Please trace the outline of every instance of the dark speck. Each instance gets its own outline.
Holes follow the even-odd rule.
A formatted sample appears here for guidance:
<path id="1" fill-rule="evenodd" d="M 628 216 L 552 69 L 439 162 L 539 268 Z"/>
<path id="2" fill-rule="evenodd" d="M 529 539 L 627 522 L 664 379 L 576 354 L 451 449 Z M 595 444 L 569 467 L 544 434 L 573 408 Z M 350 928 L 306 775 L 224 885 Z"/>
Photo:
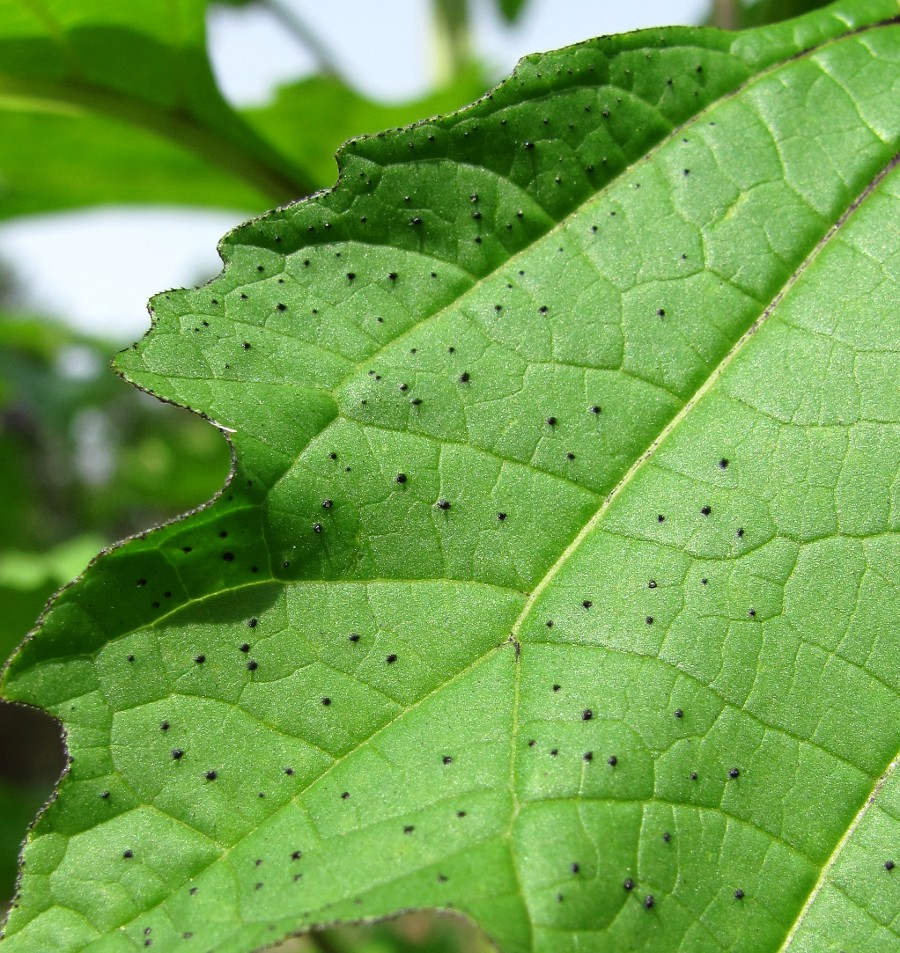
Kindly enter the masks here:
<path id="1" fill-rule="evenodd" d="M 584 609 L 589 609 L 592 607 L 593 603 L 589 600 L 585 600 L 581 603 Z"/>
<path id="2" fill-rule="evenodd" d="M 504 512 L 498 512 L 497 515 L 497 519 L 502 522 L 506 520 L 507 516 L 508 515 Z"/>
<path id="3" fill-rule="evenodd" d="M 894 860 L 888 860 L 884 862 L 884 867 L 886 871 L 891 872 L 896 866 Z"/>
<path id="4" fill-rule="evenodd" d="M 386 658 L 386 663 L 390 665 L 395 663 L 399 657 L 394 653 L 390 653 Z"/>
<path id="5" fill-rule="evenodd" d="M 249 671 L 255 671 L 258 667 L 258 662 L 255 660 L 249 660 L 246 666 Z"/>
<path id="6" fill-rule="evenodd" d="M 326 696 L 321 699 L 321 704 L 326 707 L 330 706 L 331 704 L 331 698 Z"/>
<path id="7" fill-rule="evenodd" d="M 655 903 L 655 900 L 653 896 L 648 894 L 645 898 L 643 903 L 646 909 L 652 909 Z"/>
<path id="8" fill-rule="evenodd" d="M 201 654 L 194 657 L 195 663 L 199 664 L 203 664 L 206 660 L 205 655 Z"/>
<path id="9" fill-rule="evenodd" d="M 593 716 L 593 711 L 590 709 L 585 709 L 582 713 L 582 720 L 587 721 L 591 720 Z"/>
<path id="10" fill-rule="evenodd" d="M 739 888 L 734 891 L 734 898 L 737 900 L 742 900 L 745 895 L 742 889 Z"/>
<path id="11" fill-rule="evenodd" d="M 585 752 L 583 756 L 583 760 L 586 762 L 591 762 L 593 759 L 593 753 L 589 751 L 590 752 Z"/>
<path id="12" fill-rule="evenodd" d="M 630 878 L 626 878 L 623 882 L 623 888 L 627 891 L 631 891 L 634 887 L 634 881 Z"/>
<path id="13" fill-rule="evenodd" d="M 556 425 L 557 423 L 557 418 L 556 418 L 552 416 L 546 419 L 547 426 L 548 425 L 552 427 Z"/>
<path id="14" fill-rule="evenodd" d="M 395 478 L 395 481 L 399 484 L 403 484 L 407 481 L 407 477 L 405 473 L 398 473 Z"/>
<path id="15" fill-rule="evenodd" d="M 222 559 L 227 562 L 230 562 L 234 560 L 234 555 L 231 551 L 226 551 L 222 553 Z"/>
<path id="16" fill-rule="evenodd" d="M 468 372 L 464 372 L 458 376 L 461 383 L 466 383 L 470 380 L 470 376 Z"/>
<path id="17" fill-rule="evenodd" d="M 683 711 L 679 708 L 680 709 L 676 709 L 673 716 L 679 719 L 683 717 Z"/>
<path id="18" fill-rule="evenodd" d="M 648 584 L 648 588 L 653 589 L 657 588 L 657 582 L 654 580 L 649 580 Z"/>
<path id="19" fill-rule="evenodd" d="M 359 641 L 360 639 L 360 635 L 356 633 L 352 633 L 349 637 L 349 641 L 354 642 L 354 643 Z"/>
<path id="20" fill-rule="evenodd" d="M 205 773 L 206 780 L 213 781 L 217 780 L 218 775 L 216 770 L 210 770 Z"/>
<path id="21" fill-rule="evenodd" d="M 732 767 L 728 773 L 730 778 L 735 779 L 740 776 L 740 770 L 736 767 Z"/>
<path id="22" fill-rule="evenodd" d="M 728 459 L 723 458 L 719 461 L 718 465 L 720 469 L 725 469 L 728 467 L 729 463 Z"/>
<path id="23" fill-rule="evenodd" d="M 664 832 L 662 836 L 663 841 L 667 843 L 671 842 L 671 834 L 668 832 Z"/>
<path id="24" fill-rule="evenodd" d="M 707 516 L 711 514 L 711 507 L 707 505 L 706 505 L 701 508 L 701 511 L 700 511 L 702 515 Z"/>
<path id="25" fill-rule="evenodd" d="M 450 502 L 445 499 L 440 499 L 436 504 L 437 507 L 443 510 L 450 510 L 451 506 Z"/>
<path id="26" fill-rule="evenodd" d="M 616 756 L 612 754 L 607 760 L 607 764 L 612 767 L 616 767 L 618 761 Z"/>
<path id="27" fill-rule="evenodd" d="M 737 531 L 737 534 L 736 534 L 738 538 L 742 538 L 744 534 L 744 529 L 740 527 Z"/>
<path id="28" fill-rule="evenodd" d="M 124 859 L 132 859 L 134 855 L 132 850 L 129 849 L 124 851 L 122 855 Z"/>

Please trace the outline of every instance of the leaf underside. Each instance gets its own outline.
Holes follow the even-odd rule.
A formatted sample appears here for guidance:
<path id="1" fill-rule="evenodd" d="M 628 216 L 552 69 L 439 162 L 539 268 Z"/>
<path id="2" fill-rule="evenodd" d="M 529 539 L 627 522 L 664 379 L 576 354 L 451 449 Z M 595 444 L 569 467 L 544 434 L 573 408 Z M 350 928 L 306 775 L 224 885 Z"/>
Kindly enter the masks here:
<path id="1" fill-rule="evenodd" d="M 301 929 L 425 908 L 459 911 L 481 925 L 503 950 L 882 951 L 896 946 L 900 883 L 884 864 L 900 851 L 896 650 L 898 466 L 897 322 L 900 40 L 896 3 L 870 0 L 744 35 L 672 28 L 600 40 L 525 60 L 508 82 L 462 113 L 345 146 L 337 188 L 247 224 L 223 240 L 224 272 L 207 287 L 158 296 L 152 332 L 117 364 L 138 387 L 206 414 L 230 433 L 236 460 L 230 486 L 209 506 L 106 554 L 57 599 L 5 673 L 4 697 L 43 707 L 64 722 L 72 765 L 25 847 L 20 897 L 6 927 L 9 950 L 251 950 Z"/>

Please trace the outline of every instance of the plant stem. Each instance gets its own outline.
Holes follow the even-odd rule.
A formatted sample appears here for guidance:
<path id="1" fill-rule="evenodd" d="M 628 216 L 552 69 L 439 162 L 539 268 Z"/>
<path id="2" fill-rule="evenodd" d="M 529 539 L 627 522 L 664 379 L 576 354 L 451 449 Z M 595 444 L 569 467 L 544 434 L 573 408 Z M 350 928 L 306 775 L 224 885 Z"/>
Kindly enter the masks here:
<path id="1" fill-rule="evenodd" d="M 344 81 L 335 58 L 329 49 L 297 12 L 289 7 L 283 0 L 261 0 L 262 5 L 267 8 L 315 59 L 319 73 Z"/>
<path id="2" fill-rule="evenodd" d="M 714 26 L 724 30 L 737 30 L 739 27 L 739 14 L 738 5 L 741 0 L 713 0 L 713 6 L 712 21 Z"/>
<path id="3" fill-rule="evenodd" d="M 435 51 L 434 60 L 435 81 L 439 85 L 445 85 L 453 81 L 471 61 L 472 55 L 467 0 L 433 0 L 433 26 Z"/>

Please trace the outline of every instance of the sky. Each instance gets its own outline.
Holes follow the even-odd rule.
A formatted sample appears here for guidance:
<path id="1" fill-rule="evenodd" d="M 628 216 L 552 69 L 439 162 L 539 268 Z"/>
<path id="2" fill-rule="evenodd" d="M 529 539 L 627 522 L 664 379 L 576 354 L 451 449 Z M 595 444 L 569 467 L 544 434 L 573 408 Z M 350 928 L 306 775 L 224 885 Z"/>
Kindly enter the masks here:
<path id="1" fill-rule="evenodd" d="M 10 264 L 22 288 L 31 289 L 27 302 L 35 311 L 62 319 L 83 331 L 103 336 L 122 346 L 139 337 L 149 325 L 145 302 L 158 291 L 197 283 L 217 273 L 221 265 L 215 250 L 218 239 L 243 219 L 240 213 L 130 207 L 31 217 L 0 225 L 0 258 Z M 390 101 L 415 97 L 426 91 L 433 77 L 428 59 L 431 26 L 428 0 L 279 0 L 301 16 L 330 51 L 344 76 L 370 96 Z M 564 46 L 593 36 L 664 24 L 699 23 L 710 3 L 704 0 L 530 0 L 522 19 L 509 29 L 496 16 L 493 0 L 470 0 L 477 52 L 499 78 L 507 74 L 523 54 Z M 237 105 L 264 104 L 276 86 L 313 71 L 313 59 L 264 8 L 216 8 L 208 16 L 209 49 L 216 75 L 225 97 Z"/>

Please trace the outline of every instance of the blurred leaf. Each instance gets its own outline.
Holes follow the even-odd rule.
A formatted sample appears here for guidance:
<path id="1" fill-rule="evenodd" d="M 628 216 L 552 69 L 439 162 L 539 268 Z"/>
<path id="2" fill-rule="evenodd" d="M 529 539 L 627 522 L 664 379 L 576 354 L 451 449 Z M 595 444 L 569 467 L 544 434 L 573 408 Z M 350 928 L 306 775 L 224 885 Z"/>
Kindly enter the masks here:
<path id="1" fill-rule="evenodd" d="M 254 211 L 265 209 L 270 201 L 262 189 L 255 189 L 244 180 L 153 131 L 80 108 L 30 110 L 26 108 L 4 109 L 0 100 L 0 137 L 4 143 L 0 155 L 0 218 L 106 204 L 173 204 Z"/>
<path id="2" fill-rule="evenodd" d="M 717 23 L 715 12 L 711 13 L 706 21 L 712 25 L 723 26 L 730 29 L 747 29 L 798 17 L 804 14 L 827 6 L 831 0 L 726 0 L 722 7 L 727 8 L 728 17 L 734 24 Z"/>
<path id="3" fill-rule="evenodd" d="M 21 153 L 52 149 L 56 140 L 44 141 L 32 134 L 55 127 L 64 144 L 82 142 L 89 133 L 63 122 L 87 111 L 142 128 L 186 148 L 229 175 L 242 178 L 273 201 L 285 201 L 310 191 L 298 170 L 261 140 L 224 101 L 216 86 L 205 51 L 205 0 L 181 0 L 111 3 L 106 0 L 42 0 L 41 5 L 0 0 L 0 107 L 6 114 L 0 130 L 30 137 L 16 150 L 10 171 L 28 177 Z M 114 139 L 114 126 L 92 123 L 102 133 L 89 149 L 98 165 L 98 174 L 127 179 L 131 173 L 127 166 L 104 162 L 101 151 Z M 196 165 L 155 143 L 156 149 L 191 175 L 197 175 Z M 113 150 L 117 159 L 128 149 L 122 144 Z M 238 203 L 246 201 L 248 188 L 238 191 Z M 122 182 L 111 191 L 128 191 L 128 182 Z M 26 204 L 21 196 L 11 204 L 20 209 Z M 72 181 L 67 176 L 61 193 Z"/>
<path id="4" fill-rule="evenodd" d="M 188 413 L 153 401 L 125 386 L 107 366 L 112 346 L 45 319 L 16 317 L 0 312 L 0 485 L 7 505 L 0 507 L 0 547 L 27 551 L 51 547 L 91 529 L 107 542 L 207 500 L 216 490 L 229 466 L 229 453 L 219 434 Z"/>
<path id="5" fill-rule="evenodd" d="M 498 7 L 501 14 L 508 23 L 513 23 L 517 21 L 530 0 L 497 0 Z"/>
<path id="6" fill-rule="evenodd" d="M 466 104 L 483 93 L 486 81 L 480 68 L 471 67 L 448 86 L 421 99 L 399 104 L 385 104 L 372 101 L 333 77 L 314 76 L 280 88 L 270 106 L 245 111 L 244 117 L 263 136 L 304 169 L 305 176 L 319 187 L 333 186 L 337 175 L 335 155 L 339 146 L 352 137 L 409 124 L 423 117 L 448 113 Z"/>
<path id="7" fill-rule="evenodd" d="M 32 553 L 6 549 L 0 552 L 0 586 L 25 592 L 48 586 L 59 588 L 82 572 L 96 553 L 106 545 L 106 541 L 96 534 L 85 533 L 48 550 L 37 553 Z"/>
<path id="8" fill-rule="evenodd" d="M 266 195 L 190 150 L 152 131 L 74 106 L 16 102 L 16 108 L 2 109 L 4 101 L 0 96 L 0 136 L 5 146 L 0 152 L 0 218 L 45 211 L 114 203 L 190 205 L 260 211 L 270 204 Z M 472 67 L 446 88 L 408 103 L 384 104 L 369 100 L 334 77 L 312 77 L 278 89 L 272 104 L 243 111 L 247 125 L 294 165 L 310 192 L 333 185 L 338 173 L 334 157 L 339 145 L 352 136 L 410 123 L 424 116 L 452 111 L 477 97 L 487 84 L 480 69 Z"/>
<path id="9" fill-rule="evenodd" d="M 4 608 L 0 620 L 0 651 L 9 655 L 18 647 L 28 633 L 35 625 L 49 598 L 60 589 L 61 585 L 54 582 L 45 581 L 33 589 L 27 590 L 0 585 L 0 604 Z"/>

